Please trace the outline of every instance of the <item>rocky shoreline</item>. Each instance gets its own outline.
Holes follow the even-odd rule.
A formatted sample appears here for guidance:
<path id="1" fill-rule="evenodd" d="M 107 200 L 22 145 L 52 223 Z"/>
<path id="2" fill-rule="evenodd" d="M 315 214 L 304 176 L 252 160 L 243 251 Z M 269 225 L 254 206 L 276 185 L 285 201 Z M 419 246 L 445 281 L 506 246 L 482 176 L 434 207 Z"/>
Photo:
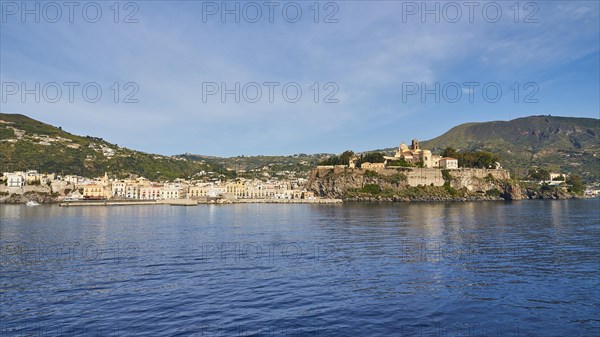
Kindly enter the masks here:
<path id="1" fill-rule="evenodd" d="M 493 201 L 511 201 L 512 199 L 507 199 L 499 197 L 473 196 L 461 197 L 442 197 L 438 196 L 424 197 L 395 197 L 366 196 L 362 197 L 355 196 L 353 197 L 345 198 L 343 202 L 460 202 Z M 522 199 L 514 199 L 515 200 L 556 200 L 579 199 L 588 199 L 585 197 L 569 195 L 565 197 L 561 196 L 545 196 L 534 197 Z"/>
<path id="2" fill-rule="evenodd" d="M 28 193 L 26 194 L 14 194 L 7 196 L 0 197 L 0 204 L 24 204 L 30 201 L 35 201 L 41 204 L 56 204 L 61 202 L 64 197 L 54 196 L 49 194 L 41 193 Z"/>
<path id="3" fill-rule="evenodd" d="M 480 177 L 472 176 L 465 176 L 464 172 L 458 172 L 455 176 L 453 171 L 438 171 L 438 175 L 444 178 L 428 185 L 411 185 L 410 178 L 406 172 L 386 169 L 377 171 L 354 169 L 316 169 L 311 172 L 307 185 L 308 190 L 323 198 L 336 198 L 354 202 L 446 202 L 485 201 L 525 200 L 532 199 L 559 200 L 583 197 L 570 192 L 564 187 L 551 187 L 528 183 L 524 183 L 511 179 L 497 179 L 491 173 Z"/>
<path id="4" fill-rule="evenodd" d="M 567 193 L 540 193 L 536 191 L 527 190 L 525 193 L 526 197 L 517 199 L 480 195 L 458 196 L 441 196 L 437 195 L 425 196 L 354 196 L 335 199 L 323 199 L 325 202 L 300 202 L 307 204 L 333 204 L 342 202 L 464 202 L 487 201 L 533 200 L 535 199 L 550 200 L 583 199 L 594 197 L 579 196 Z M 0 197 L 0 204 L 24 204 L 30 201 L 35 201 L 41 204 L 59 204 L 63 202 L 64 197 L 53 197 L 48 195 L 38 194 L 30 194 L 28 195 L 14 195 L 6 197 Z M 291 202 L 276 202 L 268 200 L 243 200 L 238 203 L 293 203 Z"/>

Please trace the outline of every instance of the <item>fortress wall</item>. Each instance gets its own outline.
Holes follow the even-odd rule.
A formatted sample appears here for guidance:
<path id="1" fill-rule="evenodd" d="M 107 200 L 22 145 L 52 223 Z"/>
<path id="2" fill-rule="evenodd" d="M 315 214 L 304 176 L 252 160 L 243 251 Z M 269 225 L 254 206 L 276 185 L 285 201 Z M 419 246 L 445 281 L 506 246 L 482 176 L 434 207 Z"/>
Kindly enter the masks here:
<path id="1" fill-rule="evenodd" d="M 388 176 L 399 172 L 405 174 L 407 178 L 407 183 L 411 186 L 419 186 L 417 185 L 427 186 L 431 185 L 436 186 L 443 186 L 445 182 L 442 174 L 442 170 L 438 168 L 405 168 L 401 169 L 389 168 L 370 168 L 367 170 L 377 172 L 378 174 Z M 461 169 L 449 170 L 450 174 L 454 179 L 451 183 L 451 187 L 460 188 L 465 187 L 470 190 L 480 185 L 478 179 L 484 179 L 490 175 L 496 179 L 503 180 L 510 179 L 510 175 L 508 171 L 501 169 L 485 169 L 463 168 Z M 335 175 L 344 174 L 357 175 L 364 174 L 365 169 L 357 168 L 346 168 L 338 166 L 336 167 L 321 167 L 317 169 L 322 177 L 332 170 Z"/>
<path id="2" fill-rule="evenodd" d="M 427 186 L 433 184 L 433 186 L 444 186 L 444 181 L 441 169 L 425 168 L 415 168 L 410 172 L 406 172 L 407 179 L 409 186 L 416 186 L 420 185 Z"/>
<path id="3" fill-rule="evenodd" d="M 510 174 L 507 170 L 499 169 L 485 169 L 463 168 L 464 169 L 451 170 L 450 173 L 454 179 L 451 184 L 452 187 L 459 188 L 465 187 L 469 190 L 473 189 L 474 185 L 478 185 L 478 182 L 475 180 L 484 179 L 490 175 L 495 179 L 503 180 L 510 179 Z"/>

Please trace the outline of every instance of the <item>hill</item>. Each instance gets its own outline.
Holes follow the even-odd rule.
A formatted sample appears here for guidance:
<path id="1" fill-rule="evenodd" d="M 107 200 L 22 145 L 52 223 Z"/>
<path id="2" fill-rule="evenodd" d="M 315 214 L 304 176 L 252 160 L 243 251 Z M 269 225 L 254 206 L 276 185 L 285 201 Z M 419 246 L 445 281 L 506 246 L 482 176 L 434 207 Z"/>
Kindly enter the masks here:
<path id="1" fill-rule="evenodd" d="M 439 154 L 448 146 L 461 151 L 488 151 L 500 156 L 501 164 L 519 177 L 525 176 L 530 168 L 537 167 L 559 172 L 579 174 L 587 181 L 600 181 L 600 119 L 544 116 L 531 116 L 507 121 L 498 121 L 460 124 L 442 135 L 433 139 L 421 142 L 421 146 Z M 187 154 L 181 156 L 190 160 L 202 160 L 238 170 L 289 170 L 304 174 L 330 155 L 326 154 L 283 156 L 244 156 L 225 158 Z M 374 150 L 366 152 L 385 152 L 392 155 L 397 147 Z"/>
<path id="2" fill-rule="evenodd" d="M 500 156 L 501 165 L 520 177 L 526 175 L 529 169 L 533 167 L 581 175 L 586 181 L 600 181 L 600 119 L 544 116 L 532 116 L 508 121 L 498 121 L 460 124 L 442 135 L 433 139 L 421 142 L 421 146 L 439 154 L 449 146 L 461 151 L 488 151 Z M 281 156 L 244 156 L 225 158 L 187 154 L 181 156 L 190 160 L 202 160 L 238 170 L 289 170 L 301 173 L 307 172 L 330 155 L 324 154 Z M 393 154 L 397 147 L 369 151 L 368 152 L 378 151 Z"/>
<path id="3" fill-rule="evenodd" d="M 468 123 L 457 126 L 440 136 L 421 143 L 423 147 L 439 153 L 448 146 L 463 151 L 485 150 L 499 155 L 503 166 L 520 175 L 525 174 L 530 168 L 535 167 L 545 168 L 551 170 L 579 174 L 587 180 L 600 181 L 600 120 L 591 118 L 580 118 L 545 116 L 531 116 L 507 121 L 497 121 L 478 123 Z"/>
<path id="4" fill-rule="evenodd" d="M 10 114 L 0 113 L 0 170 L 5 171 L 35 169 L 45 172 L 54 172 L 64 174 L 73 174 L 91 177 L 99 176 L 107 172 L 120 177 L 124 177 L 130 174 L 134 174 L 154 180 L 172 179 L 189 177 L 203 171 L 218 174 L 233 175 L 222 166 L 201 161 L 190 161 L 184 158 L 164 156 L 155 154 L 149 154 L 124 148 L 96 137 L 74 135 L 56 127 L 35 120 L 20 114 Z"/>
<path id="5" fill-rule="evenodd" d="M 117 146 L 97 137 L 73 135 L 58 128 L 21 115 L 0 113 L 0 169 L 4 171 L 32 169 L 43 171 L 90 176 L 98 176 L 107 171 L 119 176 L 124 176 L 130 173 L 140 175 L 150 179 L 163 179 L 186 178 L 203 171 L 231 177 L 235 175 L 234 171 L 240 171 L 241 176 L 252 177 L 277 176 L 283 174 L 287 176 L 306 176 L 310 170 L 330 155 L 326 154 L 300 154 L 285 156 L 241 156 L 228 158 L 191 154 L 168 156 L 144 153 Z M 461 151 L 472 151 L 485 150 L 499 155 L 503 166 L 519 176 L 525 175 L 530 168 L 535 167 L 581 175 L 587 181 L 600 181 L 600 119 L 544 116 L 532 116 L 512 120 L 462 124 L 433 139 L 421 142 L 421 146 L 439 154 L 449 146 Z M 377 151 L 393 153 L 396 147 Z"/>
<path id="6" fill-rule="evenodd" d="M 324 159 L 328 158 L 331 154 L 297 154 L 285 156 L 267 156 L 263 155 L 255 156 L 219 157 L 191 154 L 183 154 L 176 157 L 194 161 L 202 161 L 225 167 L 228 169 L 237 171 L 239 176 L 251 178 L 261 178 L 265 172 L 271 176 L 285 175 L 288 176 L 305 176 Z"/>

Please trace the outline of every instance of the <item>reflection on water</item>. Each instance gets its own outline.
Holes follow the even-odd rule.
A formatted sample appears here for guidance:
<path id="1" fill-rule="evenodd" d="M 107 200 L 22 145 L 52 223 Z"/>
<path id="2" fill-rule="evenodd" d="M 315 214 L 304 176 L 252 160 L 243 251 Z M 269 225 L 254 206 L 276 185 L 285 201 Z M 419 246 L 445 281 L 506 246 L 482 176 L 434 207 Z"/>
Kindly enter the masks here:
<path id="1" fill-rule="evenodd" d="M 149 206 L 121 207 L 75 207 L 0 205 L 1 218 L 0 239 L 2 256 L 1 331 L 6 336 L 42 335 L 229 336 L 358 336 L 556 336 L 599 335 L 599 241 L 598 200 L 397 204 L 351 203 L 340 205 L 270 205 L 266 204 L 202 205 L 195 207 Z"/>

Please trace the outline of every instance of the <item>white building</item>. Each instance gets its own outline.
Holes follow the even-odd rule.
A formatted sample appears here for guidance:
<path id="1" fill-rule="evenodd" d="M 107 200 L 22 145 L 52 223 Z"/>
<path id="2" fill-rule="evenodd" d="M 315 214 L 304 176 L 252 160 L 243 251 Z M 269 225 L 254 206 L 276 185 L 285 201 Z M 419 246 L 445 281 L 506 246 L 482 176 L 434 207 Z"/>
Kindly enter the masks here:
<path id="1" fill-rule="evenodd" d="M 458 169 L 458 160 L 454 158 L 446 157 L 444 157 L 439 160 L 439 165 L 441 168 L 448 169 Z"/>
<path id="2" fill-rule="evenodd" d="M 113 182 L 112 185 L 112 196 L 119 197 L 125 197 L 126 195 L 126 188 L 127 184 L 124 182 Z"/>
<path id="3" fill-rule="evenodd" d="M 164 199 L 179 199 L 180 197 L 180 187 L 170 186 L 162 188 L 161 193 L 161 198 Z"/>
<path id="4" fill-rule="evenodd" d="M 6 173 L 5 175 L 7 179 L 7 183 L 6 183 L 8 187 L 23 187 L 25 184 L 26 179 L 23 173 L 24 172 L 16 172 L 12 173 Z"/>
<path id="5" fill-rule="evenodd" d="M 125 196 L 126 198 L 135 199 L 139 199 L 140 195 L 140 190 L 138 185 L 127 185 L 125 191 Z"/>

